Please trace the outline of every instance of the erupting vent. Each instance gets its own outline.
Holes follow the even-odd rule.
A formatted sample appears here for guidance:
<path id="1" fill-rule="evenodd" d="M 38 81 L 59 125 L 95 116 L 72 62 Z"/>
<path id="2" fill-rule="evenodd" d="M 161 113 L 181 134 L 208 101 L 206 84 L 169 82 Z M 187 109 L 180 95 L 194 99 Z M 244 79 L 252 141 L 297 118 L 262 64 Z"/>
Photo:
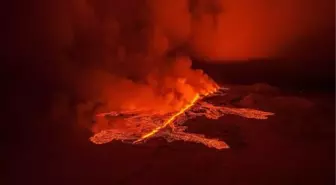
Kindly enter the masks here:
<path id="1" fill-rule="evenodd" d="M 101 131 L 90 138 L 91 141 L 96 144 L 102 144 L 110 142 L 114 140 L 120 140 L 124 142 L 130 142 L 134 144 L 141 143 L 153 137 L 160 137 L 164 138 L 169 142 L 176 140 L 181 140 L 191 142 L 201 143 L 209 147 L 220 149 L 230 148 L 225 142 L 217 139 L 210 139 L 205 137 L 204 135 L 192 133 L 186 133 L 185 131 L 187 127 L 182 125 L 188 120 L 200 116 L 204 116 L 210 119 L 217 119 L 226 114 L 231 114 L 247 118 L 258 119 L 266 119 L 275 113 L 261 111 L 252 109 L 240 108 L 232 108 L 219 105 L 216 105 L 209 100 L 209 97 L 220 96 L 225 96 L 227 88 L 219 88 L 215 91 L 205 95 L 201 95 L 197 94 L 192 101 L 179 111 L 177 112 L 165 114 L 156 114 L 138 111 L 112 112 L 98 114 L 97 117 L 102 117 L 106 119 L 112 119 L 116 117 L 124 119 L 126 125 L 124 129 L 110 129 Z"/>

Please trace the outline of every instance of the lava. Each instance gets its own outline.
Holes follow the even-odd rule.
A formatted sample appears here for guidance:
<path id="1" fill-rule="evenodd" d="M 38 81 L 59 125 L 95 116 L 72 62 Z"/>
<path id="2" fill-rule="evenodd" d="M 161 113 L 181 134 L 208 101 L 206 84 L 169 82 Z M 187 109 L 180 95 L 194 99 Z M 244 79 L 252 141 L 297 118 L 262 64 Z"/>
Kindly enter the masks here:
<path id="1" fill-rule="evenodd" d="M 216 88 L 218 89 L 204 95 L 196 94 L 192 101 L 185 106 L 178 112 L 164 114 L 148 112 L 136 111 L 112 112 L 96 114 L 97 118 L 109 119 L 116 117 L 121 117 L 125 122 L 125 128 L 115 128 L 103 130 L 91 137 L 90 140 L 96 144 L 102 144 L 110 142 L 114 140 L 120 140 L 120 141 L 134 144 L 138 144 L 150 138 L 157 137 L 165 138 L 169 142 L 180 140 L 190 142 L 200 143 L 211 148 L 221 149 L 230 148 L 225 142 L 218 139 L 208 138 L 201 134 L 189 133 L 185 132 L 187 127 L 183 125 L 186 121 L 200 116 L 204 116 L 209 119 L 218 119 L 226 114 L 230 114 L 252 119 L 266 119 L 275 113 L 261 111 L 252 109 L 227 107 L 226 106 L 216 105 L 208 100 L 208 97 L 221 96 L 225 96 L 228 89 L 224 88 Z M 170 129 L 166 128 L 170 125 Z"/>
<path id="2" fill-rule="evenodd" d="M 188 104 L 182 109 L 178 112 L 173 115 L 166 121 L 165 121 L 163 125 L 156 128 L 152 131 L 149 133 L 144 135 L 139 139 L 134 142 L 135 143 L 139 142 L 145 139 L 150 137 L 155 134 L 160 130 L 164 128 L 168 125 L 172 123 L 176 117 L 177 117 L 182 114 L 187 110 L 194 105 L 194 104 L 199 98 L 199 94 L 196 94 L 196 95 L 190 103 Z"/>

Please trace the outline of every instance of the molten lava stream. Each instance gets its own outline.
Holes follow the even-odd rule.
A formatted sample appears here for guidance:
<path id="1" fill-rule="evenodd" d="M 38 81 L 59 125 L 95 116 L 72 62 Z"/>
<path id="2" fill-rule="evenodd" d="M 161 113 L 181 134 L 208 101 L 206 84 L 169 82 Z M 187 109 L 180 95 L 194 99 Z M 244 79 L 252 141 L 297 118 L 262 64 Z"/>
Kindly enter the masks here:
<path id="1" fill-rule="evenodd" d="M 160 126 L 155 128 L 155 129 L 148 133 L 142 136 L 137 140 L 132 143 L 138 143 L 148 138 L 149 138 L 154 135 L 159 131 L 167 126 L 173 122 L 176 118 L 177 117 L 182 114 L 195 104 L 200 97 L 199 94 L 196 94 L 192 101 L 183 108 L 178 112 L 171 116 L 168 120 L 164 122 L 164 124 Z"/>
<path id="2" fill-rule="evenodd" d="M 109 117 L 117 117 L 122 116 L 125 121 L 125 129 L 118 129 L 114 128 L 106 129 L 94 134 L 90 139 L 94 144 L 102 144 L 110 142 L 114 140 L 120 140 L 123 142 L 132 140 L 134 144 L 153 137 L 163 137 L 169 142 L 177 140 L 200 143 L 211 148 L 221 149 L 230 148 L 225 142 L 214 138 L 213 139 L 207 138 L 201 134 L 189 133 L 185 132 L 186 128 L 182 124 L 189 120 L 200 116 L 204 116 L 209 119 L 218 119 L 226 114 L 240 116 L 245 118 L 263 120 L 268 119 L 268 116 L 274 115 L 274 113 L 257 110 L 253 109 L 228 107 L 220 105 L 216 105 L 208 101 L 203 97 L 224 96 L 228 93 L 222 91 L 228 89 L 222 88 L 218 88 L 215 90 L 202 94 L 196 94 L 192 101 L 176 113 L 168 114 L 154 114 L 137 110 L 138 111 L 131 111 L 100 113 L 95 116 L 102 117 L 105 119 L 109 119 Z M 168 126 L 171 126 L 173 130 L 157 133 Z M 144 130 L 148 130 L 148 134 L 143 134 Z M 184 113 L 188 112 L 188 114 Z"/>

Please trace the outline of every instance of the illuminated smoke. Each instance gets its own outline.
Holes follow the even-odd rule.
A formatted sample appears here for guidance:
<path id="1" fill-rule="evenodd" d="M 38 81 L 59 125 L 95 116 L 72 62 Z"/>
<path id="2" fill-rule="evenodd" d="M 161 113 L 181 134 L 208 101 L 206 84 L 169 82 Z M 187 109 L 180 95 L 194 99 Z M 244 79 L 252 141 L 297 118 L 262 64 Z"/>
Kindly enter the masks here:
<path id="1" fill-rule="evenodd" d="M 167 54 L 172 50 L 181 47 L 187 54 L 215 59 L 222 58 L 234 58 L 264 56 L 274 55 L 282 44 L 302 33 L 308 33 L 318 31 L 314 29 L 317 23 L 321 29 L 327 27 L 326 21 L 321 21 L 324 17 L 323 12 L 329 12 L 330 7 L 323 3 L 316 6 L 313 2 L 300 0 L 290 1 L 273 1 L 259 0 L 251 2 L 246 0 L 237 1 L 177 0 L 117 0 L 113 1 L 75 0 L 34 0 L 28 2 L 23 0 L 18 8 L 13 2 L 7 9 L 8 15 L 1 17 L 11 17 L 12 21 L 3 30 L 8 34 L 1 35 L 4 45 L 3 51 L 10 57 L 19 56 L 17 63 L 34 70 L 34 75 L 47 82 L 54 89 L 55 99 L 53 103 L 59 106 L 59 100 L 71 100 L 77 103 L 78 122 L 90 124 L 89 115 L 101 110 L 124 110 L 143 109 L 148 110 L 155 109 L 164 112 L 176 111 L 192 100 L 197 93 L 202 94 L 216 85 L 209 77 L 200 70 L 191 70 L 191 60 L 186 56 L 175 57 Z M 71 103 L 64 103 L 65 107 Z"/>
<path id="2" fill-rule="evenodd" d="M 29 60 L 19 60 L 23 65 L 27 65 L 37 71 L 34 75 L 42 77 L 56 91 L 53 91 L 55 99 L 52 106 L 52 113 L 55 117 L 68 109 L 69 103 L 58 103 L 62 100 L 71 100 L 77 104 L 77 112 L 78 122 L 91 128 L 89 116 L 98 110 L 133 110 L 137 109 L 148 110 L 158 110 L 162 112 L 168 112 L 178 110 L 191 100 L 196 94 L 206 92 L 216 85 L 209 77 L 200 70 L 191 70 L 191 61 L 187 56 L 169 57 L 165 54 L 172 46 L 169 38 L 162 27 L 155 21 L 156 14 L 148 2 L 143 0 L 115 1 L 68 0 L 48 1 L 36 0 L 28 4 L 20 13 L 28 16 L 15 17 L 15 30 L 11 33 L 14 37 L 10 43 L 7 55 L 28 58 Z"/>

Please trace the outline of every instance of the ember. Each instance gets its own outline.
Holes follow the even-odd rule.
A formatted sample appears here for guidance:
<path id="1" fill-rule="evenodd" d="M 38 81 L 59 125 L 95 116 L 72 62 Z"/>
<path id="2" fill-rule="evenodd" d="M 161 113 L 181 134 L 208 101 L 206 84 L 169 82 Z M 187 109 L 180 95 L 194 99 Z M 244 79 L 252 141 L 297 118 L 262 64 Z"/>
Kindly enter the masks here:
<path id="1" fill-rule="evenodd" d="M 217 88 L 216 90 L 210 93 L 204 94 L 206 95 L 196 94 L 192 101 L 181 109 L 180 111 L 171 113 L 163 114 L 148 112 L 131 111 L 102 113 L 95 115 L 99 118 L 110 119 L 114 117 L 121 117 L 125 120 L 126 128 L 120 129 L 116 129 L 116 128 L 104 130 L 96 134 L 89 139 L 96 144 L 102 144 L 110 142 L 114 140 L 119 140 L 123 142 L 129 142 L 133 144 L 137 144 L 145 141 L 150 138 L 159 137 L 165 138 L 169 142 L 176 140 L 183 140 L 183 141 L 200 143 L 212 148 L 221 149 L 229 148 L 229 146 L 223 141 L 216 139 L 210 139 L 201 134 L 189 133 L 185 132 L 187 127 L 182 125 L 188 120 L 200 116 L 204 116 L 210 119 L 217 119 L 226 114 L 231 114 L 247 118 L 256 119 L 267 119 L 269 115 L 274 115 L 274 113 L 261 111 L 252 109 L 240 108 L 234 108 L 217 105 L 207 100 L 208 97 L 219 96 L 225 96 L 227 88 Z"/>

